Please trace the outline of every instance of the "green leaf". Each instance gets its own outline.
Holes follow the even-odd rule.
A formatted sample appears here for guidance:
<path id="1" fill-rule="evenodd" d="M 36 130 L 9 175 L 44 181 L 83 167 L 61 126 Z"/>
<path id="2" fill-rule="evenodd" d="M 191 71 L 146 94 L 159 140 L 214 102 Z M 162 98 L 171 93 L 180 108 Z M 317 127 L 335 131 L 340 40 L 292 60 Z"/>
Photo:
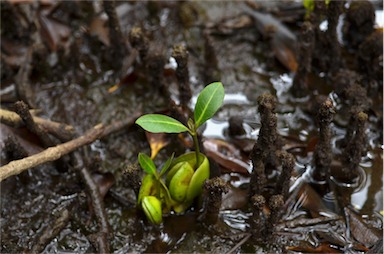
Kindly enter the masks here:
<path id="1" fill-rule="evenodd" d="M 177 120 L 168 116 L 164 115 L 156 114 L 148 114 L 142 116 L 136 120 L 136 124 L 140 125 L 141 127 L 147 131 L 155 133 L 179 133 L 184 132 L 189 130 L 187 127 Z"/>
<path id="2" fill-rule="evenodd" d="M 213 116 L 222 104 L 224 97 L 224 88 L 221 82 L 214 82 L 204 88 L 199 95 L 196 103 L 194 113 L 195 127 L 196 129 L 204 123 Z"/>
<path id="3" fill-rule="evenodd" d="M 306 17 L 308 17 L 314 10 L 315 5 L 314 0 L 303 0 L 303 5 L 306 10 Z"/>
<path id="4" fill-rule="evenodd" d="M 156 167 L 154 163 L 149 156 L 143 153 L 139 153 L 138 158 L 140 166 L 142 167 L 144 171 L 148 173 L 148 174 L 155 175 L 157 174 Z"/>
<path id="5" fill-rule="evenodd" d="M 172 153 L 171 157 L 166 161 L 160 172 L 160 176 L 162 176 L 167 171 L 171 164 L 174 157 L 174 153 Z"/>

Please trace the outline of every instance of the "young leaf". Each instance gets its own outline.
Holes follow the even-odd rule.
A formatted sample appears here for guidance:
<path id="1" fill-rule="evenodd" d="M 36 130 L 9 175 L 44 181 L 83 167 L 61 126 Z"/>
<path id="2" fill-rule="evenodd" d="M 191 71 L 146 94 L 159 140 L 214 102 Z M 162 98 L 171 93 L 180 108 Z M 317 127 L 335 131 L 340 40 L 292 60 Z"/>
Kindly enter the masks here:
<path id="1" fill-rule="evenodd" d="M 172 153 L 171 157 L 166 161 L 160 172 L 160 176 L 162 176 L 167 171 L 171 164 L 174 157 L 174 153 Z"/>
<path id="2" fill-rule="evenodd" d="M 141 127 L 147 131 L 155 133 L 159 133 L 163 132 L 168 133 L 179 133 L 184 132 L 189 130 L 187 127 L 177 120 L 168 116 L 157 114 L 148 114 L 142 116 L 136 120 L 136 124 L 140 125 Z"/>
<path id="3" fill-rule="evenodd" d="M 222 104 L 224 97 L 224 90 L 223 86 L 221 82 L 214 82 L 204 88 L 199 95 L 196 103 L 194 113 L 195 127 L 196 129 L 213 116 Z"/>
<path id="4" fill-rule="evenodd" d="M 306 17 L 310 17 L 309 16 L 314 10 L 315 5 L 314 0 L 303 0 L 303 5 L 306 10 Z"/>
<path id="5" fill-rule="evenodd" d="M 140 166 L 142 167 L 144 171 L 148 173 L 148 174 L 155 175 L 157 174 L 156 167 L 154 163 L 149 156 L 143 153 L 139 153 L 138 158 Z"/>

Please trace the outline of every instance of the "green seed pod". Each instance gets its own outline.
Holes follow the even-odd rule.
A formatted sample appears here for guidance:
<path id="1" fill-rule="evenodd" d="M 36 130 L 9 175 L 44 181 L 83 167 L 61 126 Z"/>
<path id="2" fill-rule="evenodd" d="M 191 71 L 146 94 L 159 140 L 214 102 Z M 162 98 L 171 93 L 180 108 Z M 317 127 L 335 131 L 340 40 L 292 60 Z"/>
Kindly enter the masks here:
<path id="1" fill-rule="evenodd" d="M 168 187 L 173 177 L 176 173 L 182 166 L 184 162 L 178 162 L 177 164 L 173 163 L 171 166 L 171 168 L 167 174 L 166 180 L 166 184 Z"/>
<path id="2" fill-rule="evenodd" d="M 201 194 L 204 181 L 209 178 L 210 172 L 209 162 L 206 156 L 200 153 L 200 158 L 201 164 L 195 170 L 196 164 L 196 159 L 195 152 L 191 152 L 183 155 L 174 160 L 171 166 L 171 169 L 168 173 L 166 182 L 169 187 L 170 194 L 174 200 L 179 202 L 173 206 L 175 212 L 179 213 L 185 211 L 192 203 L 195 198 Z"/>
<path id="3" fill-rule="evenodd" d="M 180 162 L 180 163 L 176 165 L 182 164 L 181 165 L 178 170 L 173 176 L 169 184 L 169 191 L 173 199 L 178 202 L 182 202 L 185 200 L 189 186 L 189 184 L 194 173 L 193 169 L 188 162 Z"/>
<path id="4" fill-rule="evenodd" d="M 209 162 L 206 156 L 202 155 L 203 159 L 202 162 L 193 175 L 189 184 L 189 187 L 187 191 L 186 201 L 188 202 L 192 202 L 194 198 L 200 195 L 201 194 L 204 181 L 208 179 L 210 175 L 210 167 Z"/>
<path id="5" fill-rule="evenodd" d="M 142 208 L 147 218 L 154 224 L 160 224 L 162 221 L 162 206 L 160 200 L 158 199 L 154 196 L 144 196 L 142 200 Z"/>
<path id="6" fill-rule="evenodd" d="M 152 196 L 156 194 L 157 190 L 156 183 L 156 179 L 154 175 L 146 174 L 142 181 L 142 183 L 139 191 L 138 200 L 138 204 L 140 204 L 142 200 L 145 196 Z"/>

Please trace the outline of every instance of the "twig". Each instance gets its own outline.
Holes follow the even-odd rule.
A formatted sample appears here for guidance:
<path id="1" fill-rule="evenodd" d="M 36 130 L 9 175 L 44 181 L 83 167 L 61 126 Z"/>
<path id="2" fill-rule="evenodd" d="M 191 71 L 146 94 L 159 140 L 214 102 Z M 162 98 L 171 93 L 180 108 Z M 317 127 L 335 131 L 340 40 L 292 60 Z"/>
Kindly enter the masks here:
<path id="1" fill-rule="evenodd" d="M 110 134 L 124 129 L 133 124 L 136 119 L 143 114 L 140 111 L 135 113 L 129 117 L 124 118 L 123 120 L 115 121 L 105 127 L 103 132 L 101 136 L 102 137 L 108 136 Z"/>
<path id="2" fill-rule="evenodd" d="M 47 162 L 54 161 L 67 154 L 75 150 L 80 147 L 91 143 L 95 141 L 96 139 L 104 137 L 114 132 L 121 130 L 126 127 L 132 124 L 134 120 L 142 113 L 138 112 L 137 113 L 121 121 L 117 121 L 105 127 L 100 124 L 95 126 L 84 134 L 84 135 L 72 140 L 54 147 L 47 148 L 47 149 L 39 153 L 20 160 L 16 160 L 9 163 L 4 166 L 0 167 L 0 182 L 10 176 L 19 174 L 25 170 L 42 164 Z"/>
<path id="3" fill-rule="evenodd" d="M 56 137 L 62 141 L 67 141 L 72 139 L 75 135 L 74 129 L 72 126 L 52 121 L 36 116 L 32 116 L 35 123 L 39 125 L 42 129 Z M 7 125 L 15 128 L 19 128 L 25 125 L 24 122 L 18 114 L 14 112 L 3 109 L 0 109 L 0 122 L 1 122 Z"/>
<path id="4" fill-rule="evenodd" d="M 28 130 L 37 135 L 42 142 L 45 148 L 48 147 L 53 146 L 54 144 L 45 131 L 43 130 L 35 123 L 31 114 L 29 111 L 28 105 L 25 102 L 21 101 L 17 101 L 14 105 L 16 113 L 19 115 L 25 124 Z"/>
<path id="5" fill-rule="evenodd" d="M 34 102 L 28 99 L 30 98 L 34 98 L 33 93 L 30 82 L 29 81 L 29 77 L 32 70 L 32 61 L 34 48 L 34 44 L 30 46 L 27 52 L 25 61 L 24 62 L 20 68 L 16 76 L 16 91 L 18 96 L 21 100 L 26 101 L 29 106 L 34 107 Z"/>
<path id="6" fill-rule="evenodd" d="M 251 236 L 250 232 L 249 234 L 245 234 L 247 235 L 238 243 L 231 249 L 227 252 L 226 253 L 226 254 L 230 254 L 233 253 L 247 241 Z"/>
<path id="7" fill-rule="evenodd" d="M 106 212 L 104 207 L 104 203 L 102 198 L 98 187 L 95 183 L 89 170 L 84 164 L 83 160 L 79 152 L 74 152 L 73 155 L 74 165 L 77 170 L 80 174 L 83 181 L 87 187 L 91 200 L 93 209 L 95 213 L 99 225 L 99 229 L 96 235 L 97 245 L 97 249 L 99 253 L 109 253 L 110 249 L 108 239 L 110 231 Z"/>
<path id="8" fill-rule="evenodd" d="M 111 64 L 119 71 L 121 71 L 122 64 L 123 60 L 127 53 L 127 48 L 125 43 L 123 34 L 122 34 L 118 16 L 116 12 L 116 5 L 115 0 L 104 0 L 103 3 L 104 10 L 108 17 L 109 36 L 112 45 L 111 52 L 112 57 Z"/>
<path id="9" fill-rule="evenodd" d="M 54 161 L 71 152 L 82 146 L 89 144 L 93 142 L 103 134 L 104 130 L 103 125 L 99 124 L 94 127 L 85 133 L 84 135 L 65 143 L 52 147 L 48 148 L 41 152 L 25 158 L 20 160 L 16 160 L 12 161 L 4 166 L 0 167 L 0 182 L 10 176 L 19 174 L 25 170 L 42 164 L 47 162 Z"/>

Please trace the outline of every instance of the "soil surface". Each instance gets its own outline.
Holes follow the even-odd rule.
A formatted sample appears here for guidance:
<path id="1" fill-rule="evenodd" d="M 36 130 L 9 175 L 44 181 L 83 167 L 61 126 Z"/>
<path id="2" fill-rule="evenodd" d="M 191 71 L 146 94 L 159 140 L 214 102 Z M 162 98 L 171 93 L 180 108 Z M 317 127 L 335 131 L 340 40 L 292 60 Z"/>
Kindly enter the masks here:
<path id="1" fill-rule="evenodd" d="M 0 128 L 1 166 L 85 135 L 101 122 L 105 127 L 92 141 L 52 162 L 44 163 L 1 180 L 1 253 L 84 253 L 107 252 L 116 253 L 169 252 L 258 253 L 273 252 L 334 252 L 363 253 L 382 249 L 383 211 L 383 133 L 382 26 L 382 2 L 361 1 L 361 7 L 337 1 L 323 6 L 317 2 L 312 13 L 307 13 L 301 2 L 287 1 L 225 2 L 193 1 L 58 1 L 23 1 L 10 0 L 1 2 L 1 109 L 18 113 L 18 122 L 8 121 L 2 110 Z M 151 154 L 154 145 L 162 146 L 155 159 L 156 165 L 162 165 L 174 151 L 176 157 L 193 149 L 187 137 L 173 134 L 155 135 L 146 132 L 133 122 L 138 116 L 148 113 L 161 113 L 171 115 L 184 122 L 194 106 L 197 94 L 207 85 L 215 81 L 223 82 L 225 90 L 224 105 L 200 132 L 201 144 L 211 163 L 211 186 L 206 186 L 202 200 L 219 200 L 214 205 L 198 200 L 183 214 L 166 214 L 160 226 L 151 225 L 136 203 L 137 190 L 144 172 L 138 167 L 137 156 L 139 152 Z M 50 130 L 36 118 L 62 124 Z M 218 215 L 206 216 L 207 212 L 219 208 Z"/>

